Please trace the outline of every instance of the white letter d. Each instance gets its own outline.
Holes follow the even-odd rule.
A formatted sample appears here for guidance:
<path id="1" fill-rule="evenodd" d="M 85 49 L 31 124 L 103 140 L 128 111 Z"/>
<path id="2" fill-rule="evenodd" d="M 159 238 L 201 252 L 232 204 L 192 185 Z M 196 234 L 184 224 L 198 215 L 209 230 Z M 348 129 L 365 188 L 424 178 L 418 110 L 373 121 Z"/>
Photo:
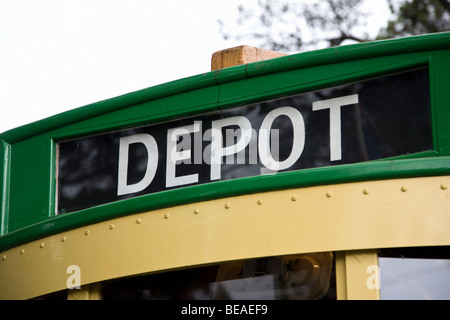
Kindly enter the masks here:
<path id="1" fill-rule="evenodd" d="M 156 141 L 151 135 L 143 133 L 130 136 L 122 137 L 120 139 L 119 154 L 118 179 L 118 183 L 117 196 L 121 195 L 138 192 L 145 189 L 152 181 L 155 175 L 158 163 L 158 150 Z M 129 145 L 134 143 L 141 143 L 146 147 L 148 155 L 148 161 L 145 175 L 142 180 L 134 184 L 129 185 L 127 184 L 129 151 Z"/>

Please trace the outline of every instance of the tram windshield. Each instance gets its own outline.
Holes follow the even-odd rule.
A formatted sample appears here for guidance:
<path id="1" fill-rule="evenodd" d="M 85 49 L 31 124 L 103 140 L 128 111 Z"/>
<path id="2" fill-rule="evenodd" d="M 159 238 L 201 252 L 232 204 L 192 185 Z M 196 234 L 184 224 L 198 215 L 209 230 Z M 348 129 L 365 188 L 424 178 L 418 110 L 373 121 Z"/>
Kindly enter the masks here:
<path id="1" fill-rule="evenodd" d="M 389 249 L 380 250 L 379 264 L 380 268 L 380 298 L 383 300 L 450 300 L 450 251 L 448 246 L 444 247 L 405 248 Z"/>
<path id="2" fill-rule="evenodd" d="M 182 300 L 289 300 L 316 299 L 336 299 L 334 276 L 332 278 L 333 264 L 333 253 L 315 253 L 311 254 L 254 259 L 230 262 L 218 265 L 183 270 L 151 275 L 121 279 L 104 283 L 103 290 L 103 300 L 123 300 L 132 299 L 155 300 L 177 299 Z"/>

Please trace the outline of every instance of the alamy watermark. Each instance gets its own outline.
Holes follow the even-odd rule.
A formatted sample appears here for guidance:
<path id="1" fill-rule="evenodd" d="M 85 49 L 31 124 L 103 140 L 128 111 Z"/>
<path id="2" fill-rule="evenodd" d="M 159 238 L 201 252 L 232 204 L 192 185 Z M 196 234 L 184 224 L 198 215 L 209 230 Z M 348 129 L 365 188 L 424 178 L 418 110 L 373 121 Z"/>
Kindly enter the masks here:
<path id="1" fill-rule="evenodd" d="M 81 270 L 79 266 L 77 265 L 69 265 L 66 270 L 66 273 L 71 275 L 67 278 L 66 283 L 66 285 L 68 289 L 72 290 L 73 289 L 81 289 Z"/>
<path id="2" fill-rule="evenodd" d="M 366 285 L 368 289 L 373 290 L 379 290 L 380 288 L 380 267 L 377 265 L 369 265 L 366 269 L 366 273 L 369 274 L 366 281 Z"/>

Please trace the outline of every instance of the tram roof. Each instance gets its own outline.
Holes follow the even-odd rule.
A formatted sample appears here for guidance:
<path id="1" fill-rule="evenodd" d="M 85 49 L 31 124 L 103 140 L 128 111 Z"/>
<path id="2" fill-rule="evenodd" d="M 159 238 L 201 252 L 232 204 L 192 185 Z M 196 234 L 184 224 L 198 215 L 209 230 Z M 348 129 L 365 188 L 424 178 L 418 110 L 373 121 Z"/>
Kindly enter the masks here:
<path id="1" fill-rule="evenodd" d="M 61 113 L 38 121 L 15 128 L 0 134 L 0 138 L 8 143 L 12 143 L 49 131 L 107 113 L 126 108 L 130 106 L 153 100 L 167 97 L 208 87 L 246 79 L 304 68 L 310 68 L 315 66 L 333 64 L 377 57 L 424 51 L 450 49 L 450 32 L 439 33 L 376 41 L 329 48 L 313 51 L 304 52 L 280 57 L 268 60 L 251 63 L 200 74 L 158 85 L 97 102 Z"/>

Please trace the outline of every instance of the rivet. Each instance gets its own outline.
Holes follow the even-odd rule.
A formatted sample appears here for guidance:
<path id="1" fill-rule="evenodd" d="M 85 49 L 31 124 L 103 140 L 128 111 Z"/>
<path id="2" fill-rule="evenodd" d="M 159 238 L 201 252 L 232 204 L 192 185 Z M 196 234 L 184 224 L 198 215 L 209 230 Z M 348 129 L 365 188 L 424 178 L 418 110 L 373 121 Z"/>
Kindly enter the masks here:
<path id="1" fill-rule="evenodd" d="M 2 258 L 3 261 L 5 261 L 7 257 L 6 255 L 3 255 Z"/>
<path id="2" fill-rule="evenodd" d="M 298 197 L 297 199 L 297 196 L 292 196 L 291 199 L 293 201 L 297 201 Z"/>
<path id="3" fill-rule="evenodd" d="M 139 217 L 136 221 L 137 224 L 140 224 L 142 221 L 141 217 L 140 219 Z"/>
<path id="4" fill-rule="evenodd" d="M 166 219 L 168 219 L 170 215 L 171 214 L 165 214 L 164 217 Z"/>
<path id="5" fill-rule="evenodd" d="M 225 206 L 226 209 L 228 209 L 232 206 L 231 205 L 230 203 L 226 203 Z"/>
<path id="6" fill-rule="evenodd" d="M 363 192 L 363 194 L 367 195 L 368 193 L 369 195 L 369 190 L 368 189 L 364 189 Z"/>
<path id="7" fill-rule="evenodd" d="M 331 192 L 327 192 L 326 195 L 328 198 L 332 197 L 333 193 Z"/>
<path id="8" fill-rule="evenodd" d="M 442 183 L 440 187 L 442 190 L 446 190 L 447 189 L 447 185 L 443 184 Z"/>
<path id="9" fill-rule="evenodd" d="M 110 225 L 110 230 L 113 230 L 115 227 L 115 225 L 113 224 Z"/>
<path id="10" fill-rule="evenodd" d="M 90 231 L 88 230 L 86 230 L 85 233 L 85 235 L 89 235 Z"/>
<path id="11" fill-rule="evenodd" d="M 195 208 L 194 211 L 195 214 L 197 214 L 201 211 L 197 208 Z"/>
<path id="12" fill-rule="evenodd" d="M 61 238 L 62 243 L 63 242 L 65 242 L 67 238 L 64 236 Z"/>
<path id="13" fill-rule="evenodd" d="M 257 203 L 260 205 L 263 204 L 263 200 L 262 199 L 258 199 Z"/>
<path id="14" fill-rule="evenodd" d="M 20 252 L 21 256 L 22 255 L 25 253 L 25 249 L 22 249 Z"/>
<path id="15" fill-rule="evenodd" d="M 409 189 L 405 186 L 402 186 L 401 189 L 402 192 L 405 192 Z"/>
<path id="16" fill-rule="evenodd" d="M 40 248 L 42 248 L 46 245 L 43 243 L 42 243 L 40 244 Z"/>

